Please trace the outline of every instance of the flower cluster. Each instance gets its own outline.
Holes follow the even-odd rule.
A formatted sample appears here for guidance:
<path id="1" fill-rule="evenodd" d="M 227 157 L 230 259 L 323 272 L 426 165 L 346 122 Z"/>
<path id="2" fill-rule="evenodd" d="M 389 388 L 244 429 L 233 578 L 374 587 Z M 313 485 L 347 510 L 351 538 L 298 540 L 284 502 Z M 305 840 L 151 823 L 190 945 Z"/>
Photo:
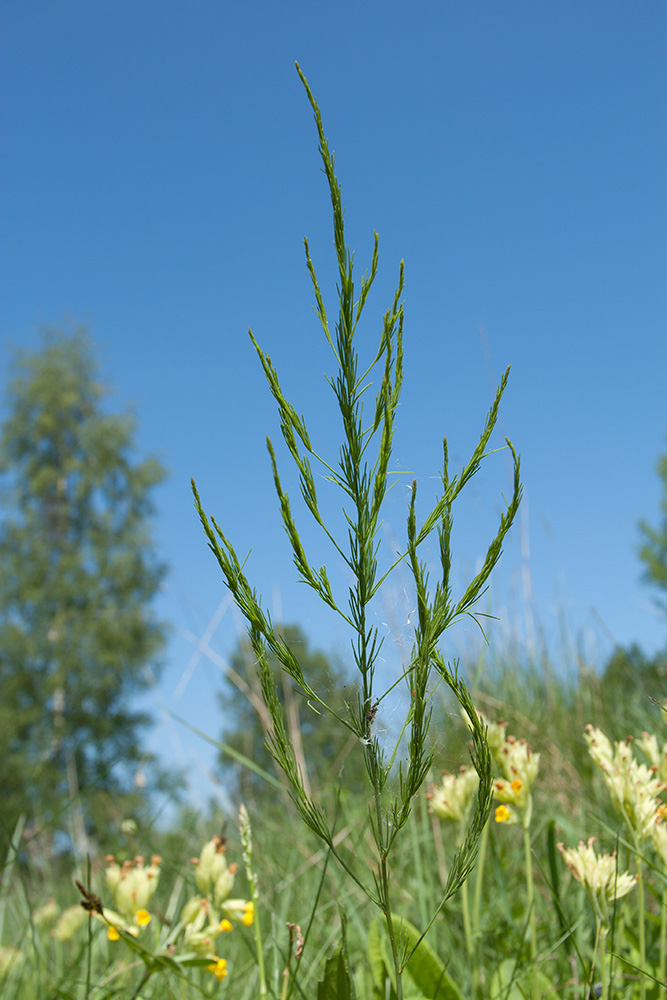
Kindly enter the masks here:
<path id="1" fill-rule="evenodd" d="M 649 835 L 654 841 L 664 839 L 662 831 L 656 835 L 656 827 L 664 817 L 664 806 L 658 797 L 667 785 L 658 775 L 659 763 L 654 763 L 650 766 L 638 763 L 634 756 L 630 739 L 612 744 L 602 731 L 589 724 L 584 734 L 591 757 L 603 773 L 604 780 L 609 790 L 614 808 L 625 822 L 632 837 L 639 844 Z M 658 755 L 657 744 L 646 733 L 640 745 L 651 761 L 651 754 Z"/>
<path id="2" fill-rule="evenodd" d="M 532 752 L 524 738 L 519 740 L 509 735 L 493 755 L 503 775 L 494 781 L 494 796 L 500 804 L 496 809 L 495 818 L 497 822 L 516 823 L 520 819 L 525 828 L 529 827 L 532 811 L 532 789 L 539 771 L 540 754 Z"/>
<path id="3" fill-rule="evenodd" d="M 465 826 L 469 815 L 473 799 L 478 787 L 479 779 L 476 770 L 471 766 L 461 766 L 457 775 L 444 772 L 440 786 L 435 786 L 427 796 L 430 801 L 430 810 L 443 820 L 455 822 Z"/>
<path id="4" fill-rule="evenodd" d="M 158 886 L 161 858 L 157 855 L 152 856 L 150 865 L 146 867 L 144 857 L 138 856 L 119 865 L 112 855 L 106 857 L 105 883 L 112 893 L 115 909 L 104 908 L 104 920 L 108 926 L 108 936 L 111 941 L 120 938 L 119 929 L 136 937 L 142 927 L 147 926 L 151 919 L 148 906 Z"/>
<path id="5" fill-rule="evenodd" d="M 203 895 L 196 895 L 187 901 L 181 912 L 180 922 L 183 926 L 184 943 L 189 950 L 202 957 L 211 957 L 211 963 L 208 968 L 220 982 L 227 974 L 226 960 L 219 958 L 215 951 L 215 940 L 219 934 L 232 931 L 234 923 L 240 923 L 246 926 L 252 925 L 254 917 L 254 902 L 229 897 L 237 870 L 237 865 L 227 863 L 224 844 L 220 837 L 214 837 L 203 848 L 198 858 L 193 858 L 192 862 L 195 866 L 195 880 Z"/>
<path id="6" fill-rule="evenodd" d="M 594 838 L 590 838 L 586 844 L 581 840 L 577 848 L 565 848 L 561 842 L 557 846 L 572 874 L 585 888 L 597 918 L 605 925 L 607 921 L 607 904 L 624 896 L 632 889 L 638 880 L 638 876 L 632 876 L 628 872 L 618 873 L 616 853 L 598 856 L 593 848 Z"/>

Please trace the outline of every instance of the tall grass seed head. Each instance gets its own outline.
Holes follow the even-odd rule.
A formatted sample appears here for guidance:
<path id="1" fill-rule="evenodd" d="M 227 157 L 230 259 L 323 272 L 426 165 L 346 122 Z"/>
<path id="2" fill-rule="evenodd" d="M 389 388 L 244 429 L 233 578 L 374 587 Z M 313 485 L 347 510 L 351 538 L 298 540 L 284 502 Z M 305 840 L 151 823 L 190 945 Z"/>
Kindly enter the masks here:
<path id="1" fill-rule="evenodd" d="M 479 783 L 479 778 L 475 769 L 470 766 L 462 766 L 458 774 L 452 774 L 445 772 L 439 786 L 434 786 L 432 792 L 427 796 L 430 801 L 430 810 L 443 820 L 462 823 L 466 820 L 473 802 Z"/>

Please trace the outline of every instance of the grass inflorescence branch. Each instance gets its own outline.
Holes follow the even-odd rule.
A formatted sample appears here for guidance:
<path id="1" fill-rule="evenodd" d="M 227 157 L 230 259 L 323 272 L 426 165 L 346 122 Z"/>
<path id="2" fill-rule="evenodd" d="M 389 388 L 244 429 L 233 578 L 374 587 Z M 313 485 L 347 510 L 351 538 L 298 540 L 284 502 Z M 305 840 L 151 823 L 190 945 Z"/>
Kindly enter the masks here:
<path id="1" fill-rule="evenodd" d="M 381 512 L 391 482 L 390 459 L 403 379 L 403 261 L 391 304 L 384 314 L 377 348 L 369 364 L 362 365 L 354 338 L 378 270 L 379 240 L 375 232 L 371 263 L 355 293 L 354 256 L 346 243 L 341 191 L 317 101 L 297 64 L 316 122 L 321 157 L 331 199 L 335 250 L 338 269 L 338 314 L 332 330 L 307 238 L 304 242 L 307 268 L 314 288 L 316 314 L 335 357 L 337 371 L 328 379 L 341 417 L 342 441 L 337 459 L 322 458 L 313 445 L 305 419 L 285 396 L 275 366 L 250 333 L 270 390 L 278 406 L 281 435 L 298 472 L 300 492 L 305 506 L 349 571 L 352 581 L 344 600 L 335 593 L 326 566 L 316 567 L 308 557 L 289 497 L 282 484 L 273 443 L 267 439 L 273 478 L 283 522 L 299 577 L 349 626 L 352 651 L 359 678 L 358 698 L 343 709 L 335 709 L 311 687 L 300 666 L 298 656 L 281 637 L 248 580 L 234 547 L 213 518 L 208 519 L 193 482 L 195 503 L 210 546 L 219 563 L 225 582 L 245 618 L 258 667 L 262 694 L 272 724 L 266 745 L 285 775 L 293 801 L 305 825 L 321 839 L 352 880 L 383 912 L 393 956 L 397 997 L 402 1000 L 402 971 L 421 940 L 408 952 L 396 930 L 391 901 L 391 853 L 431 767 L 434 752 L 431 740 L 433 679 L 447 683 L 466 714 L 472 738 L 472 761 L 480 780 L 467 834 L 451 864 L 442 900 L 423 933 L 430 926 L 447 899 L 460 887 L 472 868 L 491 804 L 491 758 L 486 731 L 456 666 L 449 665 L 439 650 L 442 634 L 455 620 L 472 613 L 500 556 L 505 537 L 517 513 L 521 494 L 518 456 L 508 440 L 514 466 L 513 491 L 482 566 L 457 601 L 453 598 L 451 584 L 453 503 L 485 459 L 510 371 L 505 371 L 473 455 L 457 476 L 450 477 L 445 439 L 441 494 L 418 528 L 416 481 L 412 486 L 407 525 L 407 547 L 383 574 L 379 570 Z M 318 713 L 328 712 L 359 739 L 369 784 L 369 824 L 376 851 L 375 865 L 366 873 L 335 844 L 334 824 L 323 803 L 314 799 L 292 744 L 267 655 L 273 653 L 309 706 Z M 409 702 L 400 736 L 388 756 L 378 737 L 375 716 L 388 691 L 377 690 L 377 666 L 383 640 L 368 613 L 370 603 L 399 562 L 410 568 L 418 610 L 410 661 L 403 670 Z M 321 513 L 312 461 L 343 494 L 346 536 L 337 538 Z M 420 549 L 430 538 L 437 539 L 441 573 L 433 588 Z M 374 380 L 377 384 L 369 418 L 363 410 Z M 404 759 L 399 758 L 399 744 L 405 747 Z"/>

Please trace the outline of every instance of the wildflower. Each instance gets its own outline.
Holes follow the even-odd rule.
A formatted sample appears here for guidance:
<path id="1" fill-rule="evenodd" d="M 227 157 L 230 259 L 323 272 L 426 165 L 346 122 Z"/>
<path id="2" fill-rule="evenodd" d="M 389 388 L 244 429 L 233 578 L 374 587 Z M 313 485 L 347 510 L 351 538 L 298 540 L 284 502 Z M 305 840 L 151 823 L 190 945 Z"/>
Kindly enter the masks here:
<path id="1" fill-rule="evenodd" d="M 108 927 L 107 934 L 109 941 L 115 941 L 119 940 L 120 936 L 118 929 L 114 925 L 110 924 Z"/>
<path id="2" fill-rule="evenodd" d="M 33 912 L 32 919 L 34 926 L 39 929 L 44 929 L 54 924 L 58 918 L 60 910 L 57 904 L 53 898 L 50 898 L 44 905 L 38 908 Z"/>
<path id="3" fill-rule="evenodd" d="M 220 921 L 219 930 L 222 932 L 231 932 L 233 929 L 233 924 L 227 919 L 225 918 Z"/>
<path id="4" fill-rule="evenodd" d="M 525 739 L 518 740 L 509 735 L 496 756 L 504 775 L 494 781 L 494 796 L 503 805 L 514 807 L 521 815 L 522 826 L 529 828 L 532 812 L 532 800 L 531 791 L 538 774 L 540 757 L 540 753 L 533 753 Z"/>
<path id="5" fill-rule="evenodd" d="M 0 948 L 0 980 L 6 977 L 11 973 L 13 969 L 20 967 L 25 962 L 25 955 L 18 947 L 12 946 L 4 946 Z"/>
<path id="6" fill-rule="evenodd" d="M 226 977 L 227 973 L 226 969 L 227 961 L 216 957 L 216 961 L 208 966 L 207 969 L 214 974 L 219 982 Z"/>
<path id="7" fill-rule="evenodd" d="M 585 887 L 590 897 L 606 908 L 606 904 L 624 896 L 631 890 L 637 881 L 638 876 L 632 876 L 627 872 L 619 874 L 617 867 L 616 853 L 599 856 L 595 853 L 593 846 L 595 838 L 588 839 L 587 845 L 581 840 L 577 848 L 565 848 L 561 842 L 557 846 L 574 877 Z"/>
<path id="8" fill-rule="evenodd" d="M 495 821 L 498 823 L 506 823 L 508 826 L 517 823 L 517 814 L 502 803 L 495 809 Z"/>
<path id="9" fill-rule="evenodd" d="M 498 764 L 500 764 L 499 756 L 501 749 L 505 743 L 507 723 L 500 719 L 496 722 L 490 722 L 482 712 L 478 712 L 478 717 L 487 726 L 487 739 L 491 753 Z M 470 729 L 470 722 L 466 713 L 463 709 L 461 713 L 466 724 Z"/>
<path id="10" fill-rule="evenodd" d="M 651 767 L 654 771 L 657 778 L 664 782 L 667 781 L 667 743 L 663 744 L 662 749 L 659 748 L 657 737 L 655 735 L 644 732 L 641 739 L 637 739 L 636 744 L 644 753 L 648 759 Z"/>
<path id="11" fill-rule="evenodd" d="M 473 767 L 462 766 L 456 775 L 445 772 L 439 787 L 434 787 L 433 792 L 429 794 L 431 811 L 444 820 L 454 821 L 465 825 L 479 782 L 478 774 Z"/>
<path id="12" fill-rule="evenodd" d="M 242 923 L 246 926 L 251 926 L 254 918 L 254 903 L 241 899 L 226 900 L 220 909 L 226 918 L 233 922 Z"/>
<path id="13" fill-rule="evenodd" d="M 149 867 L 144 866 L 145 859 L 139 855 L 132 861 L 126 861 L 120 866 L 112 855 L 106 858 L 108 865 L 104 875 L 106 883 L 113 893 L 114 903 L 124 921 L 132 925 L 136 923 L 144 927 L 150 919 L 141 921 L 137 918 L 139 913 L 147 913 L 147 907 L 157 888 L 160 873 L 159 866 L 162 859 L 157 855 L 153 855 Z"/>
<path id="14" fill-rule="evenodd" d="M 221 903 L 229 894 L 232 888 L 235 874 L 237 870 L 237 865 L 228 865 L 225 856 L 225 846 L 220 837 L 216 836 L 204 846 L 198 859 L 192 859 L 196 867 L 195 879 L 199 888 L 205 896 L 209 898 L 216 904 Z"/>
<path id="15" fill-rule="evenodd" d="M 664 804 L 659 807 L 655 819 L 650 829 L 651 839 L 656 852 L 667 870 L 667 824 L 662 821 L 666 818 L 667 810 Z"/>
<path id="16" fill-rule="evenodd" d="M 623 819 L 636 840 L 640 841 L 650 834 L 660 804 L 657 797 L 667 785 L 656 776 L 654 768 L 636 762 L 629 740 L 620 741 L 613 745 L 601 730 L 588 724 L 584 735 L 591 756 L 602 772 L 616 811 Z"/>
<path id="17" fill-rule="evenodd" d="M 58 941 L 63 942 L 71 940 L 74 936 L 83 926 L 86 922 L 88 914 L 79 904 L 66 908 L 60 915 L 55 926 L 51 932 L 51 937 Z"/>

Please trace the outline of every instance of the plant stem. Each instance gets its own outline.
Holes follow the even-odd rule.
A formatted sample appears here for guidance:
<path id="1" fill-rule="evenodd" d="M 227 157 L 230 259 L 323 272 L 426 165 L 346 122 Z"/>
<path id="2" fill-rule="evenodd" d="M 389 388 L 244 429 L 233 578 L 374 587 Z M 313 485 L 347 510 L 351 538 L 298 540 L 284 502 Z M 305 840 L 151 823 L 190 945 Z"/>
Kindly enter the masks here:
<path id="1" fill-rule="evenodd" d="M 643 971 L 646 967 L 645 917 L 645 894 L 643 872 L 643 868 L 639 860 L 640 855 L 637 851 L 637 856 L 638 862 L 637 866 L 638 880 L 637 886 L 639 899 L 638 903 L 639 913 L 639 965 Z M 646 994 L 646 979 L 643 974 L 640 980 L 640 1000 L 645 1000 Z"/>
<path id="2" fill-rule="evenodd" d="M 475 890 L 473 904 L 473 911 L 472 920 L 475 937 L 479 936 L 480 917 L 485 861 L 489 835 L 490 823 L 488 820 L 481 835 L 479 852 L 477 864 Z"/>
<path id="3" fill-rule="evenodd" d="M 527 900 L 529 909 L 530 935 L 531 980 L 532 984 L 531 993 L 533 1000 L 539 1000 L 539 989 L 537 975 L 537 942 L 534 899 L 534 890 L 532 870 L 532 857 L 529 825 L 525 823 L 523 832 L 526 872 Z M 531 809 L 527 809 L 525 814 L 529 817 Z"/>
<path id="4" fill-rule="evenodd" d="M 392 953 L 396 978 L 396 994 L 397 1000 L 403 1000 L 402 979 L 402 970 L 399 959 L 398 950 L 389 899 L 389 875 L 385 857 L 381 859 L 380 874 L 385 917 Z"/>
<path id="5" fill-rule="evenodd" d="M 471 925 L 468 889 L 468 880 L 466 879 L 461 887 L 462 910 L 463 916 L 464 931 L 468 956 L 471 970 L 471 975 L 473 987 L 473 996 L 474 1000 L 478 1000 L 480 996 L 480 975 L 479 964 L 477 960 L 477 941 L 476 937 L 473 933 Z"/>
<path id="6" fill-rule="evenodd" d="M 658 979 L 664 983 L 666 979 L 667 969 L 667 884 L 663 889 L 661 904 L 661 921 L 660 928 L 659 951 Z"/>

